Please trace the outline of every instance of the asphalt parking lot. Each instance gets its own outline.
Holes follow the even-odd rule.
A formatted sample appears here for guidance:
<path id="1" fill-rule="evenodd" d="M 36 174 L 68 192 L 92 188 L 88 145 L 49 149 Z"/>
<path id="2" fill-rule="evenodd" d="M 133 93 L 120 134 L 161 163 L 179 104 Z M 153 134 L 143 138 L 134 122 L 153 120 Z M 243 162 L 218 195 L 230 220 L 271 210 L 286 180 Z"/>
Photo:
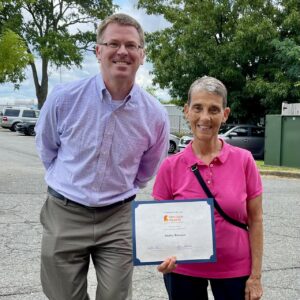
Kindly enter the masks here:
<path id="1" fill-rule="evenodd" d="M 39 280 L 40 244 L 42 230 L 39 221 L 39 213 L 46 194 L 46 188 L 43 177 L 44 171 L 35 151 L 34 138 L 17 134 L 0 128 L 0 254 L 0 263 L 1 267 L 0 278 L 0 299 L 11 300 L 45 300 Z M 263 273 L 264 295 L 263 300 L 300 300 L 300 179 L 263 176 L 264 194 L 265 253 L 264 254 Z M 161 276 L 154 267 L 136 267 L 134 271 L 133 294 L 133 300 L 167 299 Z M 89 273 L 89 293 L 94 300 L 96 281 L 92 266 Z M 151 199 L 152 180 L 146 189 L 140 192 L 137 199 L 141 200 Z"/>

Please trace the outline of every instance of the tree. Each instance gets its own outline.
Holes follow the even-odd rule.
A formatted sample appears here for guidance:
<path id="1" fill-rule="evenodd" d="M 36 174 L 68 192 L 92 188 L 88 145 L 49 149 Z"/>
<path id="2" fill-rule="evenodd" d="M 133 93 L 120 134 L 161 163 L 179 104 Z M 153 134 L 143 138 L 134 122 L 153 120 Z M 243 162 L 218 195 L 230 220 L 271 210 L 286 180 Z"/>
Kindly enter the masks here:
<path id="1" fill-rule="evenodd" d="M 153 86 L 147 86 L 145 89 L 146 91 L 154 97 L 158 99 L 157 94 L 156 96 L 157 90 L 157 88 Z"/>
<path id="2" fill-rule="evenodd" d="M 22 39 L 16 34 L 13 31 L 6 29 L 0 36 L 0 83 L 9 82 L 15 83 L 16 85 L 25 78 L 24 69 L 29 63 L 33 61 L 33 56 L 28 53 L 26 45 Z"/>
<path id="3" fill-rule="evenodd" d="M 81 26 L 94 24 L 94 29 L 98 19 L 102 19 L 113 12 L 116 7 L 113 5 L 111 0 L 79 0 L 75 1 L 65 0 L 37 0 L 11 1 L 2 1 L 0 7 L 0 31 L 3 32 L 8 29 L 14 32 L 23 42 L 19 43 L 26 46 L 27 53 L 30 54 L 28 62 L 31 68 L 39 107 L 41 108 L 47 96 L 48 90 L 48 69 L 50 65 L 58 68 L 63 66 L 69 69 L 73 66 L 80 67 L 85 51 L 94 51 L 91 47 L 95 37 L 95 30 L 89 30 L 84 31 Z M 21 62 L 13 75 L 13 82 L 21 82 L 24 78 L 24 57 L 20 56 Z M 35 57 L 40 57 L 41 61 L 41 78 L 39 78 Z M 13 48 L 12 49 L 12 55 L 18 57 Z"/>
<path id="4" fill-rule="evenodd" d="M 144 7 L 149 14 L 162 14 L 171 25 L 167 28 L 158 32 L 151 33 L 146 36 L 148 45 L 147 49 L 148 57 L 153 63 L 154 83 L 163 88 L 169 88 L 172 97 L 182 99 L 182 104 L 186 101 L 188 88 L 195 79 L 204 75 L 208 75 L 216 77 L 223 81 L 229 90 L 229 102 L 232 112 L 231 121 L 248 122 L 256 123 L 267 113 L 276 113 L 280 111 L 282 101 L 297 102 L 300 94 L 299 81 L 300 68 L 299 36 L 300 18 L 298 1 L 294 0 L 281 1 L 261 0 L 227 0 L 177 1 L 139 0 L 139 7 Z"/>

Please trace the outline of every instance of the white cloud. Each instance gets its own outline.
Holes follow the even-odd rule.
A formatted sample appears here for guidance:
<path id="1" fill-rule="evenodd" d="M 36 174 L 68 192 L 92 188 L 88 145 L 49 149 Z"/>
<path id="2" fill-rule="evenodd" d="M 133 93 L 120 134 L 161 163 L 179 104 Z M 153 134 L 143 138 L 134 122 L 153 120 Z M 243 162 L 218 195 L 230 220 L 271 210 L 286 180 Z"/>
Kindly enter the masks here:
<path id="1" fill-rule="evenodd" d="M 50 92 L 55 85 L 61 82 L 68 82 L 97 74 L 99 71 L 99 66 L 93 53 L 87 53 L 82 64 L 82 68 L 73 67 L 70 69 L 63 68 L 59 69 L 53 68 L 49 68 L 49 84 L 48 91 Z M 120 0 L 115 2 L 120 6 L 119 12 L 126 13 L 138 20 L 145 32 L 151 32 L 162 29 L 168 26 L 168 23 L 164 20 L 162 16 L 147 16 L 144 10 L 136 8 L 137 1 L 133 0 L 129 1 L 124 1 Z M 34 83 L 32 77 L 31 69 L 28 66 L 26 73 L 27 78 L 21 85 L 19 90 L 14 90 L 13 84 L 0 84 L 0 104 L 7 104 L 9 105 L 14 104 L 15 100 L 29 100 L 36 99 Z M 138 84 L 145 88 L 152 85 L 152 80 L 153 76 L 149 73 L 152 69 L 152 64 L 146 63 L 138 70 L 136 80 Z M 158 89 L 156 95 L 161 99 L 166 100 L 170 99 L 167 91 Z M 40 79 L 41 65 L 41 61 L 37 57 L 36 62 Z"/>
<path id="2" fill-rule="evenodd" d="M 144 9 L 137 9 L 137 1 L 133 0 L 128 1 L 124 1 L 120 0 L 122 1 L 115 1 L 119 3 L 120 7 L 119 12 L 125 13 L 130 15 L 136 19 L 141 25 L 143 28 L 145 32 L 151 32 L 159 30 L 166 28 L 169 24 L 162 16 L 148 15 L 146 13 Z"/>

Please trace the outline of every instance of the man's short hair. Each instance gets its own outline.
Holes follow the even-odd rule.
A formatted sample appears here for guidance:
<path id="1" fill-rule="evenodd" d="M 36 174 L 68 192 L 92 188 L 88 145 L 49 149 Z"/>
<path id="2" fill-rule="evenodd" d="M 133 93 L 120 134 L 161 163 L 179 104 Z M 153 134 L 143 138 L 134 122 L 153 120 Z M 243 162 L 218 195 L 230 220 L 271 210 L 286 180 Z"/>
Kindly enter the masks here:
<path id="1" fill-rule="evenodd" d="M 194 81 L 190 87 L 188 94 L 188 99 L 187 104 L 190 105 L 191 103 L 191 94 L 196 91 L 199 92 L 199 91 L 203 91 L 211 93 L 216 94 L 222 97 L 223 103 L 223 108 L 226 108 L 227 104 L 227 90 L 224 84 L 219 80 L 213 77 L 208 76 L 204 76 Z"/>
<path id="2" fill-rule="evenodd" d="M 138 32 L 140 40 L 140 46 L 144 47 L 145 41 L 144 32 L 141 26 L 135 19 L 128 15 L 120 13 L 116 14 L 114 14 L 104 19 L 99 25 L 97 29 L 97 43 L 99 43 L 103 42 L 102 37 L 104 32 L 106 28 L 109 24 L 113 23 L 126 26 L 132 26 L 136 28 Z"/>

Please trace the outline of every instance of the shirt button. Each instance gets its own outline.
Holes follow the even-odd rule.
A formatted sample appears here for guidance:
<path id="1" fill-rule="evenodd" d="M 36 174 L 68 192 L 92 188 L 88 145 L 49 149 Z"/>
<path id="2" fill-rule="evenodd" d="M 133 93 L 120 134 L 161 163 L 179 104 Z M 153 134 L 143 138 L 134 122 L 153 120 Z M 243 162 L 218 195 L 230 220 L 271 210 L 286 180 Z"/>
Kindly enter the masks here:
<path id="1" fill-rule="evenodd" d="M 209 180 L 206 182 L 209 184 L 212 182 Z"/>
<path id="2" fill-rule="evenodd" d="M 210 167 L 213 167 L 215 165 L 211 164 L 210 163 Z"/>

